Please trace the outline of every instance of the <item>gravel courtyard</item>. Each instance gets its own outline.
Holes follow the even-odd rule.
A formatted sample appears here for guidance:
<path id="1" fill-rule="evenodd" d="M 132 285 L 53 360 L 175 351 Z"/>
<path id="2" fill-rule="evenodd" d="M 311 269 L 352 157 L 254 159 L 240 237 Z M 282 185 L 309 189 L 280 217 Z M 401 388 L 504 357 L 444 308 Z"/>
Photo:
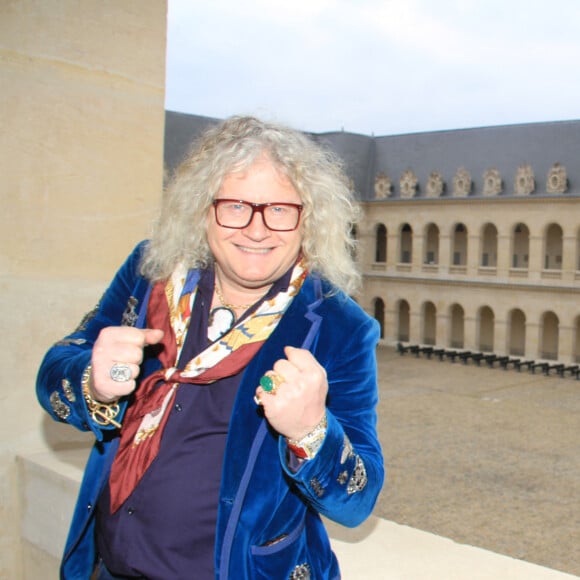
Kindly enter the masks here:
<path id="1" fill-rule="evenodd" d="M 426 358 L 408 353 L 402 356 L 392 348 L 380 347 L 378 353 L 380 394 L 379 431 L 387 468 L 387 480 L 374 515 L 472 545 L 580 576 L 580 380 L 522 372 Z"/>

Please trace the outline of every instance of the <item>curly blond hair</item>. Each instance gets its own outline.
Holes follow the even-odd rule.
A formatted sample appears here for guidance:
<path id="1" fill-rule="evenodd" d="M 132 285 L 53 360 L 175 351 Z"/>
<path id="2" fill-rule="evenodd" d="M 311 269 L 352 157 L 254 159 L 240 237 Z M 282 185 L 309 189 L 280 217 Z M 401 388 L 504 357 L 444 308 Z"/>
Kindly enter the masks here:
<path id="1" fill-rule="evenodd" d="M 304 134 L 285 126 L 262 121 L 254 117 L 238 116 L 228 119 L 206 131 L 196 142 L 175 173 L 164 193 L 160 215 L 145 251 L 141 265 L 141 273 L 152 281 L 162 280 L 168 277 L 180 261 L 188 268 L 209 266 L 213 260 L 207 240 L 207 215 L 226 175 L 245 171 L 260 157 L 266 155 L 283 175 L 288 177 L 301 198 L 304 207 L 301 218 L 302 252 L 308 269 L 319 274 L 337 288 L 351 295 L 358 289 L 361 279 L 354 260 L 355 241 L 351 233 L 359 218 L 360 211 L 340 161 L 332 152 L 321 147 Z"/>

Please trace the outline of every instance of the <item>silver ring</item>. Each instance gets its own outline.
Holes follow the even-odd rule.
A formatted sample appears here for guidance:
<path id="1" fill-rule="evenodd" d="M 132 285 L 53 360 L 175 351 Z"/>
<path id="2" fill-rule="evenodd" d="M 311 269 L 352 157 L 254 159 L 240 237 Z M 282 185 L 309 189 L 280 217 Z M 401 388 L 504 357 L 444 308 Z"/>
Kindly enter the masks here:
<path id="1" fill-rule="evenodd" d="M 120 382 L 126 382 L 132 379 L 132 372 L 130 367 L 126 364 L 116 364 L 111 367 L 110 372 L 110 376 L 113 381 Z"/>

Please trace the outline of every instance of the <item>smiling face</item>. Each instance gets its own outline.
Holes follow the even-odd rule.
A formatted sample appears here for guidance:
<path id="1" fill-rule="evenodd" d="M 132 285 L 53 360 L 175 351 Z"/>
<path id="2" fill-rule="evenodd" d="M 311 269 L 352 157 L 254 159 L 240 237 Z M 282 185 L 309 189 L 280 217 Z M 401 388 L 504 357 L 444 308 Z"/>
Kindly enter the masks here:
<path id="1" fill-rule="evenodd" d="M 217 224 L 213 207 L 208 212 L 207 236 L 209 245 L 215 260 L 217 276 L 223 289 L 238 293 L 264 291 L 293 265 L 300 253 L 302 238 L 300 224 L 296 230 L 284 232 L 273 231 L 267 228 L 260 213 L 256 212 L 248 226 L 242 229 L 233 229 L 222 227 Z M 254 203 L 301 203 L 300 196 L 288 178 L 277 169 L 267 157 L 261 157 L 244 171 L 227 175 L 215 199 L 229 198 Z"/>

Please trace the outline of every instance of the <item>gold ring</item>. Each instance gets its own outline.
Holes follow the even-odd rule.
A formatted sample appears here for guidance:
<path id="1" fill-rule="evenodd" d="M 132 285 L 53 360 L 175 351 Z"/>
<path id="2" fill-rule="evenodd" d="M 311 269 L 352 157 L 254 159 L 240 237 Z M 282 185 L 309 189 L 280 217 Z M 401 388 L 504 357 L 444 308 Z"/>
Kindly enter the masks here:
<path id="1" fill-rule="evenodd" d="M 254 401 L 257 406 L 261 406 L 262 404 L 258 394 L 254 396 Z"/>
<path id="2" fill-rule="evenodd" d="M 265 393 L 272 395 L 276 393 L 277 388 L 285 381 L 283 377 L 272 371 L 268 371 L 266 374 L 261 377 L 259 383 Z"/>

